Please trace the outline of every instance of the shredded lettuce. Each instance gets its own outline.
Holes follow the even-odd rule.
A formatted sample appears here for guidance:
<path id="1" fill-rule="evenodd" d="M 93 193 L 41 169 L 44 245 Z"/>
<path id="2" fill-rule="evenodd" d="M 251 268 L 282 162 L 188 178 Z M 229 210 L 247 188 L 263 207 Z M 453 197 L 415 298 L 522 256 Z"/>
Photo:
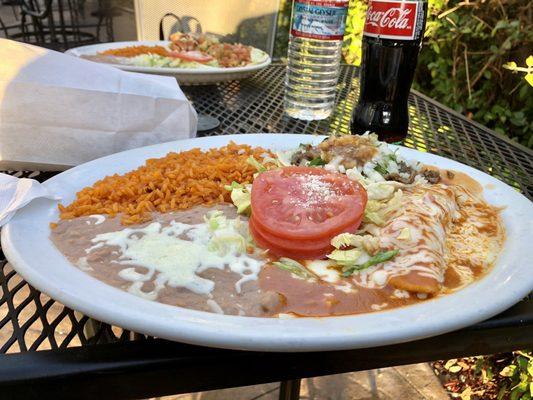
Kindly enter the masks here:
<path id="1" fill-rule="evenodd" d="M 131 60 L 133 65 L 145 67 L 181 67 L 181 60 L 177 58 L 166 57 L 155 54 L 143 54 L 132 58 Z"/>
<path id="2" fill-rule="evenodd" d="M 366 205 L 365 210 L 371 212 L 376 212 L 380 210 L 384 205 L 382 202 L 375 200 L 369 200 Z"/>
<path id="3" fill-rule="evenodd" d="M 359 242 L 358 237 L 359 236 L 354 234 L 348 233 L 341 233 L 333 238 L 331 241 L 331 245 L 337 249 L 340 249 L 344 247 L 350 247 L 352 246 L 357 247 L 357 246 Z"/>
<path id="4" fill-rule="evenodd" d="M 210 61 L 205 63 L 201 63 L 196 61 L 182 61 L 179 66 L 180 68 L 195 69 L 208 69 L 212 67 L 219 67 L 218 60 L 214 59 Z"/>
<path id="5" fill-rule="evenodd" d="M 234 205 L 237 207 L 237 211 L 239 214 L 250 215 L 251 213 L 251 192 L 244 188 L 237 188 L 233 189 L 230 196 Z"/>
<path id="6" fill-rule="evenodd" d="M 225 184 L 224 189 L 231 192 L 233 189 L 238 188 L 244 188 L 244 185 L 239 183 L 235 181 L 232 181 L 230 185 L 226 185 Z"/>
<path id="7" fill-rule="evenodd" d="M 272 164 L 276 166 L 274 167 L 280 168 L 284 166 L 282 162 L 277 158 L 274 158 L 269 156 L 263 158 L 263 165 L 266 164 Z"/>
<path id="8" fill-rule="evenodd" d="M 185 61 L 178 58 L 172 57 L 167 57 L 155 54 L 142 54 L 131 58 L 132 64 L 136 66 L 147 67 L 158 67 L 177 68 L 200 69 L 208 69 L 214 67 L 219 67 L 219 62 L 215 59 L 205 63 L 202 63 L 194 61 Z"/>
<path id="9" fill-rule="evenodd" d="M 350 169 L 346 170 L 346 175 L 350 180 L 354 180 L 358 182 L 363 185 L 363 187 L 367 188 L 370 183 L 371 185 L 371 180 L 370 180 L 363 176 L 359 170 L 355 167 Z"/>
<path id="10" fill-rule="evenodd" d="M 383 226 L 386 222 L 385 218 L 381 211 L 385 205 L 383 203 L 375 200 L 369 200 L 365 208 L 363 221 L 367 223 L 371 223 L 379 226 Z"/>
<path id="11" fill-rule="evenodd" d="M 396 183 L 392 183 L 387 181 L 385 182 L 378 182 L 369 184 L 366 188 L 368 196 L 368 199 L 373 200 L 387 200 L 393 197 L 396 189 Z"/>
<path id="12" fill-rule="evenodd" d="M 411 233 L 409 227 L 406 227 L 400 230 L 400 234 L 397 237 L 397 239 L 402 240 L 411 240 Z"/>
<path id="13" fill-rule="evenodd" d="M 229 253 L 242 253 L 246 252 L 247 247 L 249 240 L 249 234 L 246 225 L 242 223 L 239 217 L 235 219 L 227 219 L 223 212 L 219 210 L 209 211 L 204 217 L 204 220 L 207 225 L 208 229 L 212 234 L 208 244 L 208 251 L 215 252 L 222 256 L 223 256 Z"/>
<path id="14" fill-rule="evenodd" d="M 254 64 L 262 63 L 268 59 L 268 54 L 261 50 L 256 48 L 252 48 L 250 53 L 251 63 Z"/>
<path id="15" fill-rule="evenodd" d="M 255 168 L 256 168 L 257 172 L 259 173 L 267 171 L 267 169 L 263 164 L 258 161 L 252 156 L 251 156 L 247 159 L 247 163 Z"/>
<path id="16" fill-rule="evenodd" d="M 342 249 L 348 247 L 353 247 L 358 249 L 364 252 L 369 254 L 373 254 L 379 251 L 380 242 L 379 238 L 371 235 L 363 235 L 357 234 L 343 233 L 338 235 L 331 240 L 331 244 L 337 249 Z"/>
<path id="17" fill-rule="evenodd" d="M 239 214 L 250 215 L 251 211 L 251 196 L 250 185 L 243 185 L 234 181 L 229 185 L 225 185 L 224 188 L 231 192 L 230 196 L 234 205 L 237 207 L 237 211 Z"/>
<path id="18" fill-rule="evenodd" d="M 311 279 L 316 277 L 308 271 L 303 265 L 293 259 L 281 257 L 277 262 L 273 262 L 272 264 L 280 269 L 285 270 L 304 279 Z"/>
<path id="19" fill-rule="evenodd" d="M 289 166 L 291 165 L 291 159 L 293 155 L 297 150 L 288 150 L 286 151 L 277 151 L 275 154 L 280 167 Z"/>
<path id="20" fill-rule="evenodd" d="M 242 235 L 235 233 L 231 233 L 229 232 L 224 234 L 218 235 L 214 235 L 212 239 L 209 242 L 208 247 L 208 251 L 215 252 L 222 256 L 223 256 L 231 252 L 245 253 L 247 245 L 246 239 Z"/>
<path id="21" fill-rule="evenodd" d="M 374 224 L 378 226 L 382 226 L 385 225 L 386 221 L 379 212 L 375 212 L 367 211 L 365 209 L 364 218 L 364 222 Z"/>
<path id="22" fill-rule="evenodd" d="M 397 190 L 392 197 L 387 201 L 369 200 L 365 208 L 364 217 L 364 222 L 374 224 L 379 226 L 383 226 L 387 221 L 389 215 L 399 209 L 401 205 L 403 194 L 402 190 Z"/>
<path id="23" fill-rule="evenodd" d="M 209 230 L 213 232 L 222 227 L 228 226 L 227 225 L 227 220 L 222 211 L 216 210 L 210 212 L 203 217 L 205 222 L 208 224 Z"/>
<path id="24" fill-rule="evenodd" d="M 394 194 L 392 198 L 387 202 L 386 206 L 386 210 L 387 214 L 388 214 L 401 208 L 402 204 L 403 195 L 403 191 L 399 189 Z"/>
<path id="25" fill-rule="evenodd" d="M 351 265 L 355 264 L 362 254 L 361 250 L 356 249 L 344 250 L 340 250 L 336 249 L 331 253 L 327 255 L 328 258 L 335 261 L 337 264 L 346 266 L 347 265 Z"/>
<path id="26" fill-rule="evenodd" d="M 395 257 L 399 252 L 398 248 L 394 250 L 386 251 L 377 253 L 377 254 L 369 259 L 365 263 L 357 265 L 346 266 L 343 270 L 343 276 L 348 277 L 356 271 L 360 271 L 370 267 L 387 261 Z"/>

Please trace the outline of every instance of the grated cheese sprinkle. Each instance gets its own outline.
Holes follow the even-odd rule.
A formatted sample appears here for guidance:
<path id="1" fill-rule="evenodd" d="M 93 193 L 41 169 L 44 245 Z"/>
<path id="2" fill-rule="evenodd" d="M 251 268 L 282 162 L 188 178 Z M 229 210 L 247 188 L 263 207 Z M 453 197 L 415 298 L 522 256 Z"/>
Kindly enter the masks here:
<path id="1" fill-rule="evenodd" d="M 300 184 L 297 190 L 301 191 L 301 198 L 292 198 L 291 205 L 299 207 L 306 207 L 315 206 L 331 200 L 339 195 L 331 183 L 323 180 L 320 176 L 308 175 L 306 176 L 298 176 L 297 180 Z"/>

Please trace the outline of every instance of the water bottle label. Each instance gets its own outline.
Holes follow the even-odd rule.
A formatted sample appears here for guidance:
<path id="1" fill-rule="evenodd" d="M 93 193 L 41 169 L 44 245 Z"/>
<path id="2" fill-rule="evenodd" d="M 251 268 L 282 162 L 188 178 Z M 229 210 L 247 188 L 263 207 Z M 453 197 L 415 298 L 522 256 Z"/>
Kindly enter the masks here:
<path id="1" fill-rule="evenodd" d="M 329 1 L 307 0 L 294 0 L 294 4 L 292 20 L 291 35 L 298 37 L 325 40 L 342 40 L 345 28 L 347 11 L 348 11 L 348 0 L 344 1 Z"/>
<path id="2" fill-rule="evenodd" d="M 368 36 L 388 39 L 411 40 L 418 39 L 421 35 L 424 24 L 424 11 L 419 2 L 398 1 L 376 0 L 371 0 L 368 6 L 364 28 L 364 35 Z"/>

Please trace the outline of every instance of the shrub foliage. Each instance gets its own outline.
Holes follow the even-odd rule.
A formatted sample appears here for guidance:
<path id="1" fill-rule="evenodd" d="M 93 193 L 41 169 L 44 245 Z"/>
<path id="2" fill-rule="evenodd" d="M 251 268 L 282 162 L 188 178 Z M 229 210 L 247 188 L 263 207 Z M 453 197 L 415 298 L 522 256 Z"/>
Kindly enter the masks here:
<path id="1" fill-rule="evenodd" d="M 429 13 L 424 45 L 420 55 L 414 86 L 418 90 L 490 128 L 533 149 L 533 88 L 523 79 L 524 75 L 503 68 L 510 60 L 524 66 L 529 55 L 533 53 L 533 3 L 529 0 L 429 0 Z M 364 0 L 351 0 L 343 53 L 347 62 L 358 65 L 360 61 L 361 34 L 366 7 Z"/>

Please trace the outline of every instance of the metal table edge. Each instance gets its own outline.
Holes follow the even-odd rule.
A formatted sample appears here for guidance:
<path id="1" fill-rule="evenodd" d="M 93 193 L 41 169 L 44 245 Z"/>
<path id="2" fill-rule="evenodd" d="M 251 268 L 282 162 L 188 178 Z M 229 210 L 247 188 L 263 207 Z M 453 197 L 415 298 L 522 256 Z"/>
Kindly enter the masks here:
<path id="1" fill-rule="evenodd" d="M 440 359 L 470 356 L 516 350 L 516 344 L 521 348 L 533 347 L 533 336 L 526 333 L 533 330 L 533 321 L 529 320 L 518 327 L 502 327 L 468 328 L 421 340 L 376 348 L 325 352 L 297 353 L 272 353 L 211 349 L 157 339 L 74 348 L 8 355 L 0 358 L 0 390 L 4 398 L 42 398 L 42 392 L 57 399 L 68 398 L 74 390 L 78 399 L 99 397 L 105 399 L 149 397 L 243 386 L 325 375 L 381 368 Z"/>

